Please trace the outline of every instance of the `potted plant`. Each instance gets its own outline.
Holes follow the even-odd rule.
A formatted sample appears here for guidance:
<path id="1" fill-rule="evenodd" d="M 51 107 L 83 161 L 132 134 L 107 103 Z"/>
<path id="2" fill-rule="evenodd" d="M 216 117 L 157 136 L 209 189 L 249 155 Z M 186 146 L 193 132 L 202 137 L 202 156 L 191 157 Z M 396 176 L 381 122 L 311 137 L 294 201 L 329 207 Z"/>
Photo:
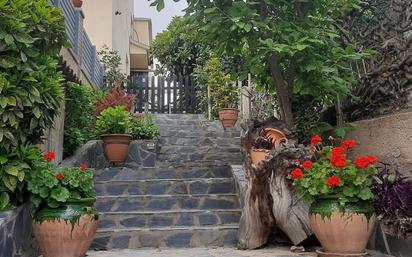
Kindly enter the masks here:
<path id="1" fill-rule="evenodd" d="M 272 139 L 264 137 L 265 136 L 258 136 L 255 140 L 251 149 L 250 150 L 250 157 L 254 165 L 257 165 L 262 161 L 266 159 L 270 152 L 270 151 L 274 149 L 274 145 L 273 144 Z"/>
<path id="2" fill-rule="evenodd" d="M 128 133 L 130 121 L 130 113 L 126 111 L 123 106 L 119 106 L 115 107 L 111 107 L 103 110 L 97 118 L 96 123 L 96 133 L 100 136 L 103 141 L 104 147 L 104 152 L 106 157 L 110 162 L 119 163 L 124 162 L 128 154 L 128 149 L 132 136 Z"/>
<path id="3" fill-rule="evenodd" d="M 83 0 L 72 0 L 72 2 L 74 6 L 74 7 L 79 8 L 81 8 L 83 4 Z"/>
<path id="4" fill-rule="evenodd" d="M 84 166 L 58 169 L 50 163 L 51 159 L 49 155 L 44 155 L 48 162 L 41 160 L 36 161 L 32 170 L 28 175 L 27 180 L 27 186 L 29 194 L 33 220 L 32 224 L 34 234 L 41 252 L 44 257 L 77 257 L 84 256 L 89 248 L 97 229 L 97 212 L 93 206 L 96 199 L 93 181 L 93 173 Z"/>
<path id="5" fill-rule="evenodd" d="M 373 203 L 376 215 L 380 221 L 380 226 L 386 241 L 385 248 L 378 250 L 385 251 L 389 254 L 396 256 L 408 256 L 412 251 L 412 181 L 403 175 L 396 169 L 386 164 L 382 164 L 378 168 L 379 172 L 376 180 L 372 187 L 372 191 L 375 195 Z"/>
<path id="6" fill-rule="evenodd" d="M 289 176 L 293 181 L 297 196 L 302 197 L 310 206 L 310 226 L 324 249 L 318 251 L 319 256 L 364 256 L 365 248 L 374 226 L 375 220 L 372 204 L 373 195 L 371 189 L 373 178 L 377 173 L 375 165 L 376 157 L 372 156 L 359 157 L 353 160 L 347 159 L 347 154 L 357 143 L 353 140 L 344 140 L 340 146 L 323 146 L 321 136 L 316 135 L 312 137 L 309 149 L 313 154 L 313 160 L 305 160 L 300 164 L 296 163 Z"/>

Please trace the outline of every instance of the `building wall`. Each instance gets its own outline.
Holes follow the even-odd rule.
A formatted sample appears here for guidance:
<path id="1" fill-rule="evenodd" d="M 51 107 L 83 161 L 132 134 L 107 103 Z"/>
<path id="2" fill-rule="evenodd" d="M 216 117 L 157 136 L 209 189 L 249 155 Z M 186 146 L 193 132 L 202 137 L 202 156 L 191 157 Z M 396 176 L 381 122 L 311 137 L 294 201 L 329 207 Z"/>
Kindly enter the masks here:
<path id="1" fill-rule="evenodd" d="M 150 45 L 150 43 L 152 40 L 151 29 L 150 20 L 146 19 L 142 19 L 138 18 L 139 19 L 135 19 L 133 25 L 134 33 L 133 39 L 138 42 L 146 45 Z"/>
<path id="2" fill-rule="evenodd" d="M 107 45 L 109 48 L 113 48 L 113 31 L 113 4 L 113 0 L 87 0 L 83 2 L 82 9 L 85 15 L 84 24 L 85 29 L 91 41 L 96 47 L 99 52 L 103 45 Z"/>

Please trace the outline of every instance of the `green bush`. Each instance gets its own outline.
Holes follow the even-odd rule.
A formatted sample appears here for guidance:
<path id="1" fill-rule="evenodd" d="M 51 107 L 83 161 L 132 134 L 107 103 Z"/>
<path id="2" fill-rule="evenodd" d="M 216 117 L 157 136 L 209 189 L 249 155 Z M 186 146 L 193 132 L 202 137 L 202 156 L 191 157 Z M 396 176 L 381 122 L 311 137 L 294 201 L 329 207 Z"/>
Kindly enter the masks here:
<path id="1" fill-rule="evenodd" d="M 111 107 L 106 109 L 101 112 L 100 116 L 97 117 L 96 124 L 96 135 L 109 134 L 123 134 L 128 133 L 130 124 L 130 113 L 126 111 L 124 106 L 119 106 L 117 107 Z"/>
<path id="2" fill-rule="evenodd" d="M 147 114 L 144 118 L 140 118 L 136 117 L 132 118 L 130 125 L 130 134 L 132 135 L 134 140 L 141 139 L 157 139 L 160 135 L 160 133 L 158 127 L 154 123 L 151 115 Z"/>
<path id="3" fill-rule="evenodd" d="M 92 123 L 94 106 L 100 97 L 100 91 L 85 85 L 80 85 L 69 81 L 65 86 L 65 114 L 64 137 L 64 157 L 70 156 L 77 149 L 93 137 Z"/>
<path id="4" fill-rule="evenodd" d="M 59 9 L 51 7 L 50 3 L 46 0 L 29 1 L 25 0 L 0 0 L 0 121 L 0 181 L 0 208 L 23 201 L 24 181 L 25 174 L 30 171 L 32 146 L 40 142 L 44 129 L 51 126 L 63 98 L 63 94 L 61 86 L 62 76 L 56 69 L 58 65 L 57 56 L 62 46 L 66 41 L 66 35 L 64 27 L 64 19 Z"/>

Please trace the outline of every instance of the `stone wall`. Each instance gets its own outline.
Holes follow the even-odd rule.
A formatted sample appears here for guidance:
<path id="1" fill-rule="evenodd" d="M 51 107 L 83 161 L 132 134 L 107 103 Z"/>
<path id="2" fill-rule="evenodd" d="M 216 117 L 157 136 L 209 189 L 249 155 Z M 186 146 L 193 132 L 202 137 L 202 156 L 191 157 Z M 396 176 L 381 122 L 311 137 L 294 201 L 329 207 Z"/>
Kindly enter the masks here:
<path id="1" fill-rule="evenodd" d="M 33 257 L 38 256 L 37 251 L 37 247 L 32 232 L 31 220 L 28 203 L 10 211 L 0 212 L 0 257 Z"/>
<path id="2" fill-rule="evenodd" d="M 359 143 L 354 153 L 356 155 L 375 154 L 379 160 L 388 163 L 398 165 L 402 173 L 412 178 L 412 112 L 408 111 L 389 115 L 377 118 L 355 122 L 356 130 L 348 132 L 347 138 L 351 138 L 356 139 Z"/>

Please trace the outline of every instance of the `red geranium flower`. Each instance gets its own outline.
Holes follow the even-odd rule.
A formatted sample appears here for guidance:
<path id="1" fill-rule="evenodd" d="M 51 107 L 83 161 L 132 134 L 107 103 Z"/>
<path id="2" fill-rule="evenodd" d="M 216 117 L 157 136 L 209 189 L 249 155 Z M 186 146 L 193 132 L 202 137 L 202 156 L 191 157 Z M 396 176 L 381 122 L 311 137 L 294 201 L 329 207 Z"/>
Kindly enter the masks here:
<path id="1" fill-rule="evenodd" d="M 81 168 L 79 169 L 83 171 L 87 170 L 87 166 L 85 164 L 81 164 L 79 168 Z"/>
<path id="2" fill-rule="evenodd" d="M 341 147 L 345 149 L 346 150 L 353 148 L 356 144 L 356 141 L 352 139 L 346 139 L 348 140 L 344 140 L 341 145 Z"/>
<path id="3" fill-rule="evenodd" d="M 334 147 L 332 150 L 332 152 L 330 158 L 330 162 L 332 167 L 341 168 L 345 167 L 346 163 L 346 159 L 344 153 L 344 149 L 341 147 Z"/>
<path id="4" fill-rule="evenodd" d="M 303 169 L 305 170 L 309 170 L 312 166 L 313 165 L 312 161 L 308 160 L 307 160 L 303 162 L 302 165 Z"/>
<path id="5" fill-rule="evenodd" d="M 296 180 L 300 180 L 302 178 L 303 174 L 302 170 L 299 168 L 297 168 L 293 170 L 292 171 L 290 174 L 292 177 L 292 178 Z"/>
<path id="6" fill-rule="evenodd" d="M 313 146 L 309 147 L 309 152 L 313 153 L 316 152 L 317 148 L 316 150 L 316 146 Z"/>
<path id="7" fill-rule="evenodd" d="M 341 182 L 339 178 L 340 177 L 338 177 L 335 175 L 328 177 L 326 183 L 328 187 L 340 186 Z"/>
<path id="8" fill-rule="evenodd" d="M 63 178 L 64 177 L 62 173 L 58 172 L 60 173 L 55 174 L 57 175 L 55 176 L 58 181 L 61 181 Z"/>
<path id="9" fill-rule="evenodd" d="M 372 156 L 360 157 L 356 158 L 353 162 L 355 165 L 359 170 L 362 169 L 366 168 L 371 164 L 375 163 L 377 160 L 377 158 L 376 157 L 371 155 Z"/>
<path id="10" fill-rule="evenodd" d="M 41 155 L 43 158 L 49 161 L 53 161 L 55 158 L 55 153 L 52 151 L 50 151 L 45 154 Z"/>
<path id="11" fill-rule="evenodd" d="M 311 138 L 310 143 L 311 145 L 315 145 L 322 142 L 322 138 L 318 135 L 313 135 Z"/>
<path id="12" fill-rule="evenodd" d="M 377 162 L 377 160 L 376 156 L 370 155 L 371 156 L 367 156 L 369 162 L 372 164 Z"/>
<path id="13" fill-rule="evenodd" d="M 334 147 L 332 150 L 332 156 L 339 156 L 344 155 L 345 151 L 344 152 L 344 148 L 340 147 Z"/>

